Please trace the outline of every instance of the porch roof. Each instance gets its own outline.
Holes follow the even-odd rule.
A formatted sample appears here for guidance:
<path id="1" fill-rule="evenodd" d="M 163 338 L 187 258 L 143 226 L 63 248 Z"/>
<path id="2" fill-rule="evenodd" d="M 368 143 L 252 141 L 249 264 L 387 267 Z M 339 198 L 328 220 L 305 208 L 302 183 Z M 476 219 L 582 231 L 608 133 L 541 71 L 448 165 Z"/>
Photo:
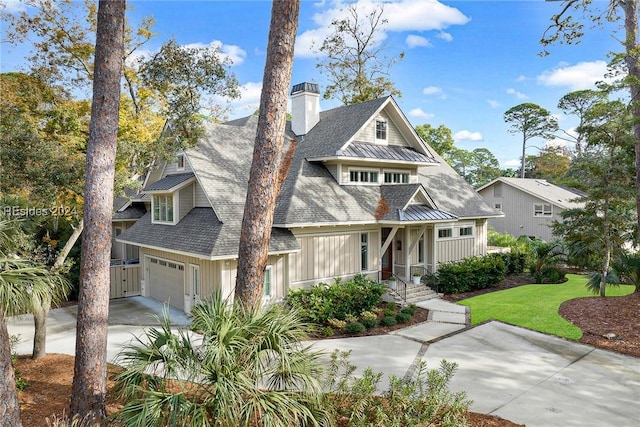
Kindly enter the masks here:
<path id="1" fill-rule="evenodd" d="M 440 221 L 457 220 L 458 217 L 445 211 L 430 208 L 424 205 L 412 205 L 403 210 L 398 210 L 398 216 L 400 221 Z"/>

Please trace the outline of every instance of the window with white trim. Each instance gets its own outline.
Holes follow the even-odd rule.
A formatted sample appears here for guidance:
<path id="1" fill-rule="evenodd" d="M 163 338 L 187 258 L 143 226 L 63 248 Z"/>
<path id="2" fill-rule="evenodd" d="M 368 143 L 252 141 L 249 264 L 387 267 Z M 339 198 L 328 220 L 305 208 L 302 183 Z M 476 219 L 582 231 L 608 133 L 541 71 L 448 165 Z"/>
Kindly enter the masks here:
<path id="1" fill-rule="evenodd" d="M 553 205 L 549 204 L 536 203 L 535 205 L 534 203 L 534 216 L 538 217 L 542 216 L 543 217 L 548 217 L 552 216 L 552 206 Z"/>
<path id="2" fill-rule="evenodd" d="M 180 171 L 181 171 L 185 169 L 185 158 L 184 154 L 179 154 L 177 157 L 177 162 L 176 160 L 177 166 L 177 170 Z"/>
<path id="3" fill-rule="evenodd" d="M 386 141 L 387 139 L 387 122 L 383 120 L 376 120 L 376 140 Z"/>
<path id="4" fill-rule="evenodd" d="M 271 266 L 267 266 L 265 270 L 264 280 L 263 285 L 263 297 L 270 297 L 271 295 Z"/>
<path id="5" fill-rule="evenodd" d="M 460 237 L 467 236 L 472 236 L 473 234 L 473 227 L 471 226 L 467 226 L 469 227 L 463 227 L 459 229 L 459 235 Z"/>
<path id="6" fill-rule="evenodd" d="M 494 209 L 499 210 L 497 211 L 502 211 L 502 204 L 500 203 L 495 203 L 494 205 Z"/>
<path id="7" fill-rule="evenodd" d="M 450 238 L 453 236 L 452 229 L 453 228 L 447 228 L 445 229 L 439 229 L 438 232 L 438 237 L 441 238 Z"/>
<path id="8" fill-rule="evenodd" d="M 424 234 L 420 239 L 418 243 L 418 263 L 424 263 Z"/>
<path id="9" fill-rule="evenodd" d="M 389 184 L 389 183 L 394 184 L 404 184 L 409 183 L 409 176 L 410 176 L 409 172 L 389 171 L 384 171 L 384 183 Z"/>
<path id="10" fill-rule="evenodd" d="M 173 223 L 174 219 L 173 200 L 173 194 L 168 194 L 166 195 L 153 195 L 152 201 L 153 205 L 153 222 L 158 223 Z"/>
<path id="11" fill-rule="evenodd" d="M 361 249 L 361 271 L 365 271 L 368 270 L 368 254 L 369 250 L 368 237 L 368 233 L 361 233 L 360 238 L 361 236 L 361 243 L 360 241 Z"/>
<path id="12" fill-rule="evenodd" d="M 378 178 L 379 172 L 376 170 L 369 170 L 349 169 L 349 181 L 353 183 L 367 183 L 378 184 Z"/>

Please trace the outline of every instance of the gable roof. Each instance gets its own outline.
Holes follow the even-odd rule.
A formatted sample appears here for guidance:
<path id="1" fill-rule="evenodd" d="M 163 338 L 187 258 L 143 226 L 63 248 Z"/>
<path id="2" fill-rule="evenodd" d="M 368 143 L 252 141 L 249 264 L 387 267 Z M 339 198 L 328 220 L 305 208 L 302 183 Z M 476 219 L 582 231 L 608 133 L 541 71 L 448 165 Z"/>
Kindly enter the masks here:
<path id="1" fill-rule="evenodd" d="M 371 224 L 379 222 L 436 221 L 454 221 L 459 218 L 484 218 L 498 215 L 465 181 L 419 138 L 391 96 L 322 112 L 319 121 L 306 135 L 299 137 L 293 134 L 289 122 L 286 129 L 285 146 L 297 139 L 290 170 L 282 185 L 276 206 L 270 251 L 294 251 L 300 248 L 289 228 L 308 225 Z M 145 187 L 146 191 L 161 191 L 178 188 L 193 179 L 197 180 L 210 204 L 208 208 L 194 208 L 176 225 L 153 224 L 148 213 L 120 236 L 119 241 L 155 248 L 195 254 L 208 258 L 236 256 L 257 129 L 257 116 L 250 116 L 222 124 L 207 124 L 203 136 L 194 147 L 184 151 L 193 172 L 169 175 Z M 408 162 L 418 170 L 418 183 L 386 185 L 339 185 L 324 163 L 313 158 L 345 156 L 367 160 L 380 157 L 386 162 Z M 408 135 L 409 146 L 372 146 L 354 138 L 383 110 L 394 122 L 402 135 Z M 378 207 L 383 199 L 389 208 L 381 213 Z"/>
<path id="2" fill-rule="evenodd" d="M 291 168 L 282 186 L 274 217 L 274 223 L 284 227 L 289 227 L 327 223 L 376 223 L 376 211 L 384 186 L 338 185 L 328 169 L 317 158 L 336 158 L 342 152 L 352 150 L 359 142 L 352 142 L 360 130 L 374 119 L 384 107 L 399 118 L 397 126 L 407 128 L 402 131 L 416 139 L 423 152 L 414 151 L 415 163 L 418 169 L 418 181 L 438 209 L 451 214 L 452 218 L 483 218 L 502 215 L 489 206 L 480 195 L 439 156 L 421 141 L 391 97 L 386 97 L 358 104 L 340 107 L 321 113 L 320 122 L 298 141 Z M 397 191 L 401 191 L 402 186 L 393 186 Z M 422 163 L 428 158 L 428 166 Z"/>
<path id="3" fill-rule="evenodd" d="M 500 177 L 479 188 L 478 193 L 500 182 L 524 192 L 563 209 L 582 207 L 583 203 L 576 200 L 584 194 L 559 186 L 555 185 L 543 179 L 521 178 L 514 178 Z"/>

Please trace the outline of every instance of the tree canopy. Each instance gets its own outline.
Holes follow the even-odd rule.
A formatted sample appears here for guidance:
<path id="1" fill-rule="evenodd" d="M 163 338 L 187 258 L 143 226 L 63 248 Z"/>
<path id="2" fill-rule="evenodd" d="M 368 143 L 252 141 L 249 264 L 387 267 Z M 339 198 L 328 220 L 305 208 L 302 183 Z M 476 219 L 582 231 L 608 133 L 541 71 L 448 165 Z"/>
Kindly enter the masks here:
<path id="1" fill-rule="evenodd" d="M 383 5 L 372 7 L 369 11 L 359 7 L 357 3 L 352 3 L 344 7 L 343 14 L 344 18 L 333 20 L 331 24 L 332 32 L 322 43 L 318 48 L 318 53 L 322 55 L 317 66 L 322 74 L 326 75 L 328 84 L 323 95 L 325 99 L 339 98 L 344 105 L 354 104 L 378 98 L 385 95 L 402 95 L 389 77 L 389 68 L 404 56 L 404 52 L 390 57 L 385 55 L 386 46 L 381 42 L 380 31 L 388 21 L 383 17 L 384 9 Z"/>

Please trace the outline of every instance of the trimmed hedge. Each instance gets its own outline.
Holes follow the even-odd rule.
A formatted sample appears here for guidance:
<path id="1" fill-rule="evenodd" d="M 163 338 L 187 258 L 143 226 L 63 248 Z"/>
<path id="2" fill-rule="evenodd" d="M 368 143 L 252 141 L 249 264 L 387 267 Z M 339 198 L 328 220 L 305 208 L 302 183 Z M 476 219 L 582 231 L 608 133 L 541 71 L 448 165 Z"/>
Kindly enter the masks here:
<path id="1" fill-rule="evenodd" d="M 507 267 L 503 259 L 502 254 L 489 254 L 482 257 L 471 257 L 458 261 L 441 264 L 438 269 L 438 277 L 441 288 L 445 293 L 457 293 L 480 289 L 488 288 L 499 284 L 505 279 L 507 271 Z"/>
<path id="2" fill-rule="evenodd" d="M 333 318 L 343 320 L 349 315 L 357 317 L 364 311 L 370 311 L 380 303 L 386 287 L 361 275 L 357 275 L 354 279 L 344 283 L 337 283 L 333 285 L 321 284 L 310 289 L 304 289 L 291 291 L 285 301 L 291 306 L 300 309 L 303 316 L 309 321 L 319 324 L 325 324 L 327 320 Z"/>

